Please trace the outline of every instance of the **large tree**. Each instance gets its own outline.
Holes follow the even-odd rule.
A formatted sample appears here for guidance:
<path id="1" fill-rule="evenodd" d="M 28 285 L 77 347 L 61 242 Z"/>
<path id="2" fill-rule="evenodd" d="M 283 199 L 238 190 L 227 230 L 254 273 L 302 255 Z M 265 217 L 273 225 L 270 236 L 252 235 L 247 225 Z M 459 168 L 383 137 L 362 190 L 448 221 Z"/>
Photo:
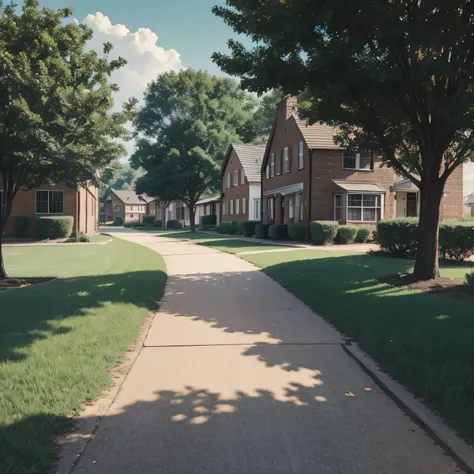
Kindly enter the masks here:
<path id="1" fill-rule="evenodd" d="M 369 149 L 382 153 L 387 164 L 402 176 L 412 181 L 420 190 L 419 242 L 414 273 L 417 279 L 430 279 L 439 276 L 438 260 L 439 210 L 445 183 L 457 166 L 473 158 L 474 142 L 473 124 L 474 120 L 474 4 L 469 0 L 433 1 L 429 0 L 278 0 L 227 0 L 227 7 L 215 7 L 213 11 L 237 32 L 250 36 L 256 45 L 249 51 L 236 41 L 230 40 L 230 54 L 216 54 L 212 57 L 225 72 L 241 77 L 243 87 L 260 93 L 280 85 L 285 93 L 300 95 L 299 113 L 312 122 L 324 122 L 340 127 L 338 139 L 346 147 Z"/>
<path id="2" fill-rule="evenodd" d="M 92 36 L 91 30 L 70 20 L 73 11 L 66 9 L 55 11 L 44 8 L 40 10 L 38 0 L 25 0 L 21 12 L 13 5 L 4 6 L 0 0 L 0 176 L 3 193 L 0 208 L 0 279 L 6 278 L 2 255 L 2 239 L 15 197 L 21 189 L 26 189 L 48 182 L 61 182 L 74 186 L 92 183 L 98 184 L 101 170 L 107 169 L 115 159 L 125 153 L 124 147 L 114 140 L 126 136 L 125 124 L 133 110 L 133 101 L 125 105 L 121 113 L 110 113 L 113 103 L 112 94 L 118 87 L 108 81 L 110 74 L 125 63 L 121 58 L 111 61 L 106 58 L 112 45 L 104 44 L 104 55 L 84 51 L 85 44 Z"/>
<path id="3" fill-rule="evenodd" d="M 137 189 L 163 201 L 181 200 L 189 207 L 191 227 L 195 231 L 194 215 L 196 203 L 205 192 L 216 192 L 219 187 L 219 174 L 229 143 L 233 141 L 240 141 L 243 128 L 251 116 L 255 103 L 251 95 L 240 89 L 238 83 L 233 79 L 215 77 L 204 71 L 188 69 L 177 73 L 173 72 L 165 73 L 150 84 L 145 94 L 144 103 L 135 121 L 137 148 L 131 159 L 132 166 L 136 168 L 141 167 L 146 171 L 146 175 L 137 181 Z"/>
<path id="4" fill-rule="evenodd" d="M 109 195 L 112 189 L 119 190 L 134 190 L 138 179 L 143 176 L 144 172 L 140 169 L 136 170 L 131 167 L 128 163 L 121 163 L 114 172 L 110 175 L 110 179 L 105 179 L 106 188 L 104 191 L 104 195 Z"/>

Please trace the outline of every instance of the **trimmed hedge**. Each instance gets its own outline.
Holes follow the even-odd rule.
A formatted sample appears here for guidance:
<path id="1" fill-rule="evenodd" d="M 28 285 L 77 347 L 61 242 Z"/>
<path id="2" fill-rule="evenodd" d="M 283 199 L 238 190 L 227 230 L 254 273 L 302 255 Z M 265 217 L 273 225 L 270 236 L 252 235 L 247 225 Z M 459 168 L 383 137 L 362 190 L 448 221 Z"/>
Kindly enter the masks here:
<path id="1" fill-rule="evenodd" d="M 336 237 L 337 233 L 338 226 L 338 222 L 334 221 L 314 221 L 310 223 L 310 232 L 311 242 L 316 245 L 328 245 L 333 243 Z"/>
<path id="2" fill-rule="evenodd" d="M 139 224 L 141 224 L 137 221 L 130 221 L 123 224 L 124 228 L 134 228 L 139 227 Z"/>
<path id="3" fill-rule="evenodd" d="M 243 235 L 246 237 L 253 237 L 256 233 L 256 226 L 259 225 L 259 221 L 254 221 L 248 220 L 250 221 L 243 221 L 242 223 Z"/>
<path id="4" fill-rule="evenodd" d="M 218 233 L 223 234 L 231 234 L 232 232 L 232 222 L 228 221 L 223 221 L 219 224 L 218 229 Z"/>
<path id="5" fill-rule="evenodd" d="M 257 224 L 255 227 L 256 238 L 261 239 L 268 239 L 269 237 L 269 230 L 270 224 Z"/>
<path id="6" fill-rule="evenodd" d="M 413 218 L 405 219 L 396 219 L 384 221 L 380 221 L 377 226 L 376 239 L 381 248 L 396 257 L 407 258 L 415 258 L 418 242 L 418 219 Z M 465 261 L 474 255 L 474 227 L 471 223 L 458 221 L 459 222 L 443 222 L 440 224 L 439 239 L 439 253 L 442 258 L 459 262 Z"/>
<path id="7" fill-rule="evenodd" d="M 123 226 L 124 224 L 124 219 L 120 217 L 117 217 L 113 223 L 113 226 Z"/>
<path id="8" fill-rule="evenodd" d="M 147 225 L 153 226 L 155 221 L 155 216 L 151 215 L 144 215 L 142 219 L 142 223 L 143 223 Z"/>
<path id="9" fill-rule="evenodd" d="M 268 231 L 268 235 L 271 240 L 284 240 L 288 239 L 288 226 L 285 224 L 274 224 L 269 227 Z"/>
<path id="10" fill-rule="evenodd" d="M 174 229 L 179 230 L 177 229 L 182 229 L 182 223 L 177 220 L 168 220 L 167 223 L 166 227 L 170 229 Z"/>
<path id="11" fill-rule="evenodd" d="M 206 215 L 200 217 L 200 224 L 203 225 L 216 225 L 217 223 L 217 216 L 215 215 Z"/>
<path id="12" fill-rule="evenodd" d="M 372 233 L 371 229 L 367 227 L 357 227 L 357 234 L 355 240 L 356 243 L 364 243 L 368 242 L 371 237 Z"/>
<path id="13" fill-rule="evenodd" d="M 153 222 L 153 227 L 158 228 L 162 228 L 163 226 L 162 220 L 157 220 Z"/>
<path id="14" fill-rule="evenodd" d="M 35 227 L 35 235 L 40 239 L 57 239 L 66 238 L 70 236 L 72 232 L 74 220 L 73 216 L 50 216 L 46 217 L 41 217 L 36 220 Z"/>
<path id="15" fill-rule="evenodd" d="M 377 223 L 376 240 L 382 249 L 395 257 L 407 257 L 411 258 L 415 256 L 417 245 L 417 236 L 418 218 L 399 218 L 388 220 L 382 220 Z"/>
<path id="16" fill-rule="evenodd" d="M 335 240 L 336 243 L 341 244 L 350 244 L 354 243 L 356 238 L 358 234 L 358 229 L 353 226 L 344 225 L 337 228 L 337 234 Z"/>
<path id="17" fill-rule="evenodd" d="M 200 226 L 200 230 L 207 231 L 211 231 L 216 229 L 216 225 L 210 224 L 201 224 Z"/>
<path id="18" fill-rule="evenodd" d="M 298 223 L 296 224 L 289 224 L 288 227 L 288 234 L 291 239 L 295 241 L 301 241 L 305 240 L 307 231 L 306 225 L 304 224 Z"/>
<path id="19" fill-rule="evenodd" d="M 32 223 L 32 218 L 29 216 L 25 216 L 19 215 L 21 216 L 15 216 L 14 219 L 14 232 L 16 237 L 21 238 L 25 236 L 28 231 L 31 227 Z"/>
<path id="20" fill-rule="evenodd" d="M 465 278 L 464 284 L 469 287 L 469 288 L 472 292 L 474 289 L 474 272 L 470 272 L 472 273 L 466 273 Z"/>
<path id="21" fill-rule="evenodd" d="M 233 221 L 231 222 L 232 228 L 231 234 L 235 235 L 239 235 L 240 233 L 240 222 L 236 221 Z"/>

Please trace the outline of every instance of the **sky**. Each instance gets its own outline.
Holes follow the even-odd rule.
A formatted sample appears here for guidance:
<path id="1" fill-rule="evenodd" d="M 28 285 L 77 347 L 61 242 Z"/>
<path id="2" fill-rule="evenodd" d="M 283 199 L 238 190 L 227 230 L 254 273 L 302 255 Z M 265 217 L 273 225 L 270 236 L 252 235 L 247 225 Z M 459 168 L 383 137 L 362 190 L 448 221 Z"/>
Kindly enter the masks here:
<path id="1" fill-rule="evenodd" d="M 211 59 L 212 52 L 226 52 L 228 38 L 236 38 L 233 30 L 211 12 L 213 5 L 224 5 L 226 0 L 40 0 L 42 5 L 55 9 L 69 7 L 74 10 L 74 18 L 79 22 L 88 24 L 94 30 L 94 38 L 87 47 L 98 50 L 105 41 L 114 44 L 114 52 L 127 60 L 128 64 L 114 75 L 113 79 L 122 88 L 115 98 L 117 107 L 130 96 L 141 100 L 148 82 L 165 72 L 185 68 L 205 69 L 216 75 L 224 75 Z M 464 195 L 474 192 L 474 163 L 469 163 L 464 170 Z M 129 157 L 133 151 L 134 143 L 129 141 L 126 145 Z M 245 45 L 250 46 L 250 41 L 246 37 L 240 39 Z"/>

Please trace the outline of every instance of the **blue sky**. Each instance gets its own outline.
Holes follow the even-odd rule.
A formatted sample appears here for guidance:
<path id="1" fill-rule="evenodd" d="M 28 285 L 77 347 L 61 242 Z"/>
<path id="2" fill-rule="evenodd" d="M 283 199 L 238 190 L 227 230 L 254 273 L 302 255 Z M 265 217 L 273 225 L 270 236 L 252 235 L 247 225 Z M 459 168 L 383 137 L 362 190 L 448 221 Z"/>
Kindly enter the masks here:
<path id="1" fill-rule="evenodd" d="M 80 22 L 89 14 L 100 12 L 109 17 L 113 24 L 124 24 L 130 31 L 135 31 L 141 28 L 149 28 L 159 36 L 158 44 L 165 49 L 175 49 L 180 53 L 183 64 L 187 67 L 207 69 L 214 74 L 222 74 L 218 67 L 212 63 L 210 56 L 215 51 L 226 51 L 226 42 L 231 36 L 235 36 L 231 28 L 224 24 L 222 20 L 211 13 L 211 9 L 215 4 L 225 5 L 225 0 L 87 0 L 42 0 L 43 5 L 53 8 L 59 8 L 70 7 L 74 9 L 74 15 Z"/>

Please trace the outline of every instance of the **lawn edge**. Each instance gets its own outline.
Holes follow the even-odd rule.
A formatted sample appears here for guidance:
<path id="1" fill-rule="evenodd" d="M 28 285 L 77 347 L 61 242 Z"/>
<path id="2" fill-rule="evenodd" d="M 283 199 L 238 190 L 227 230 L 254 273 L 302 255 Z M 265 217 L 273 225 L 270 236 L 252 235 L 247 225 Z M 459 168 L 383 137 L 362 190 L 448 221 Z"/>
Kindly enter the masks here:
<path id="1" fill-rule="evenodd" d="M 155 310 L 148 315 L 140 327 L 140 334 L 130 345 L 124 354 L 125 360 L 113 367 L 110 371 L 112 382 L 110 386 L 104 390 L 101 396 L 90 405 L 84 406 L 79 416 L 74 418 L 74 428 L 71 432 L 65 433 L 56 438 L 55 442 L 60 448 L 59 457 L 55 467 L 56 474 L 69 474 L 73 472 L 77 463 L 96 433 L 102 419 L 108 412 L 121 390 L 126 379 L 138 357 L 144 347 L 144 343 L 148 334 L 155 316 L 159 310 Z"/>
<path id="2" fill-rule="evenodd" d="M 432 411 L 398 382 L 381 370 L 376 362 L 370 356 L 360 349 L 357 343 L 352 342 L 349 344 L 342 344 L 342 348 L 377 384 L 400 408 L 405 413 L 446 451 L 460 466 L 467 473 L 474 474 L 474 452 L 471 446 L 462 439 L 449 427 L 443 422 L 441 418 Z"/>

